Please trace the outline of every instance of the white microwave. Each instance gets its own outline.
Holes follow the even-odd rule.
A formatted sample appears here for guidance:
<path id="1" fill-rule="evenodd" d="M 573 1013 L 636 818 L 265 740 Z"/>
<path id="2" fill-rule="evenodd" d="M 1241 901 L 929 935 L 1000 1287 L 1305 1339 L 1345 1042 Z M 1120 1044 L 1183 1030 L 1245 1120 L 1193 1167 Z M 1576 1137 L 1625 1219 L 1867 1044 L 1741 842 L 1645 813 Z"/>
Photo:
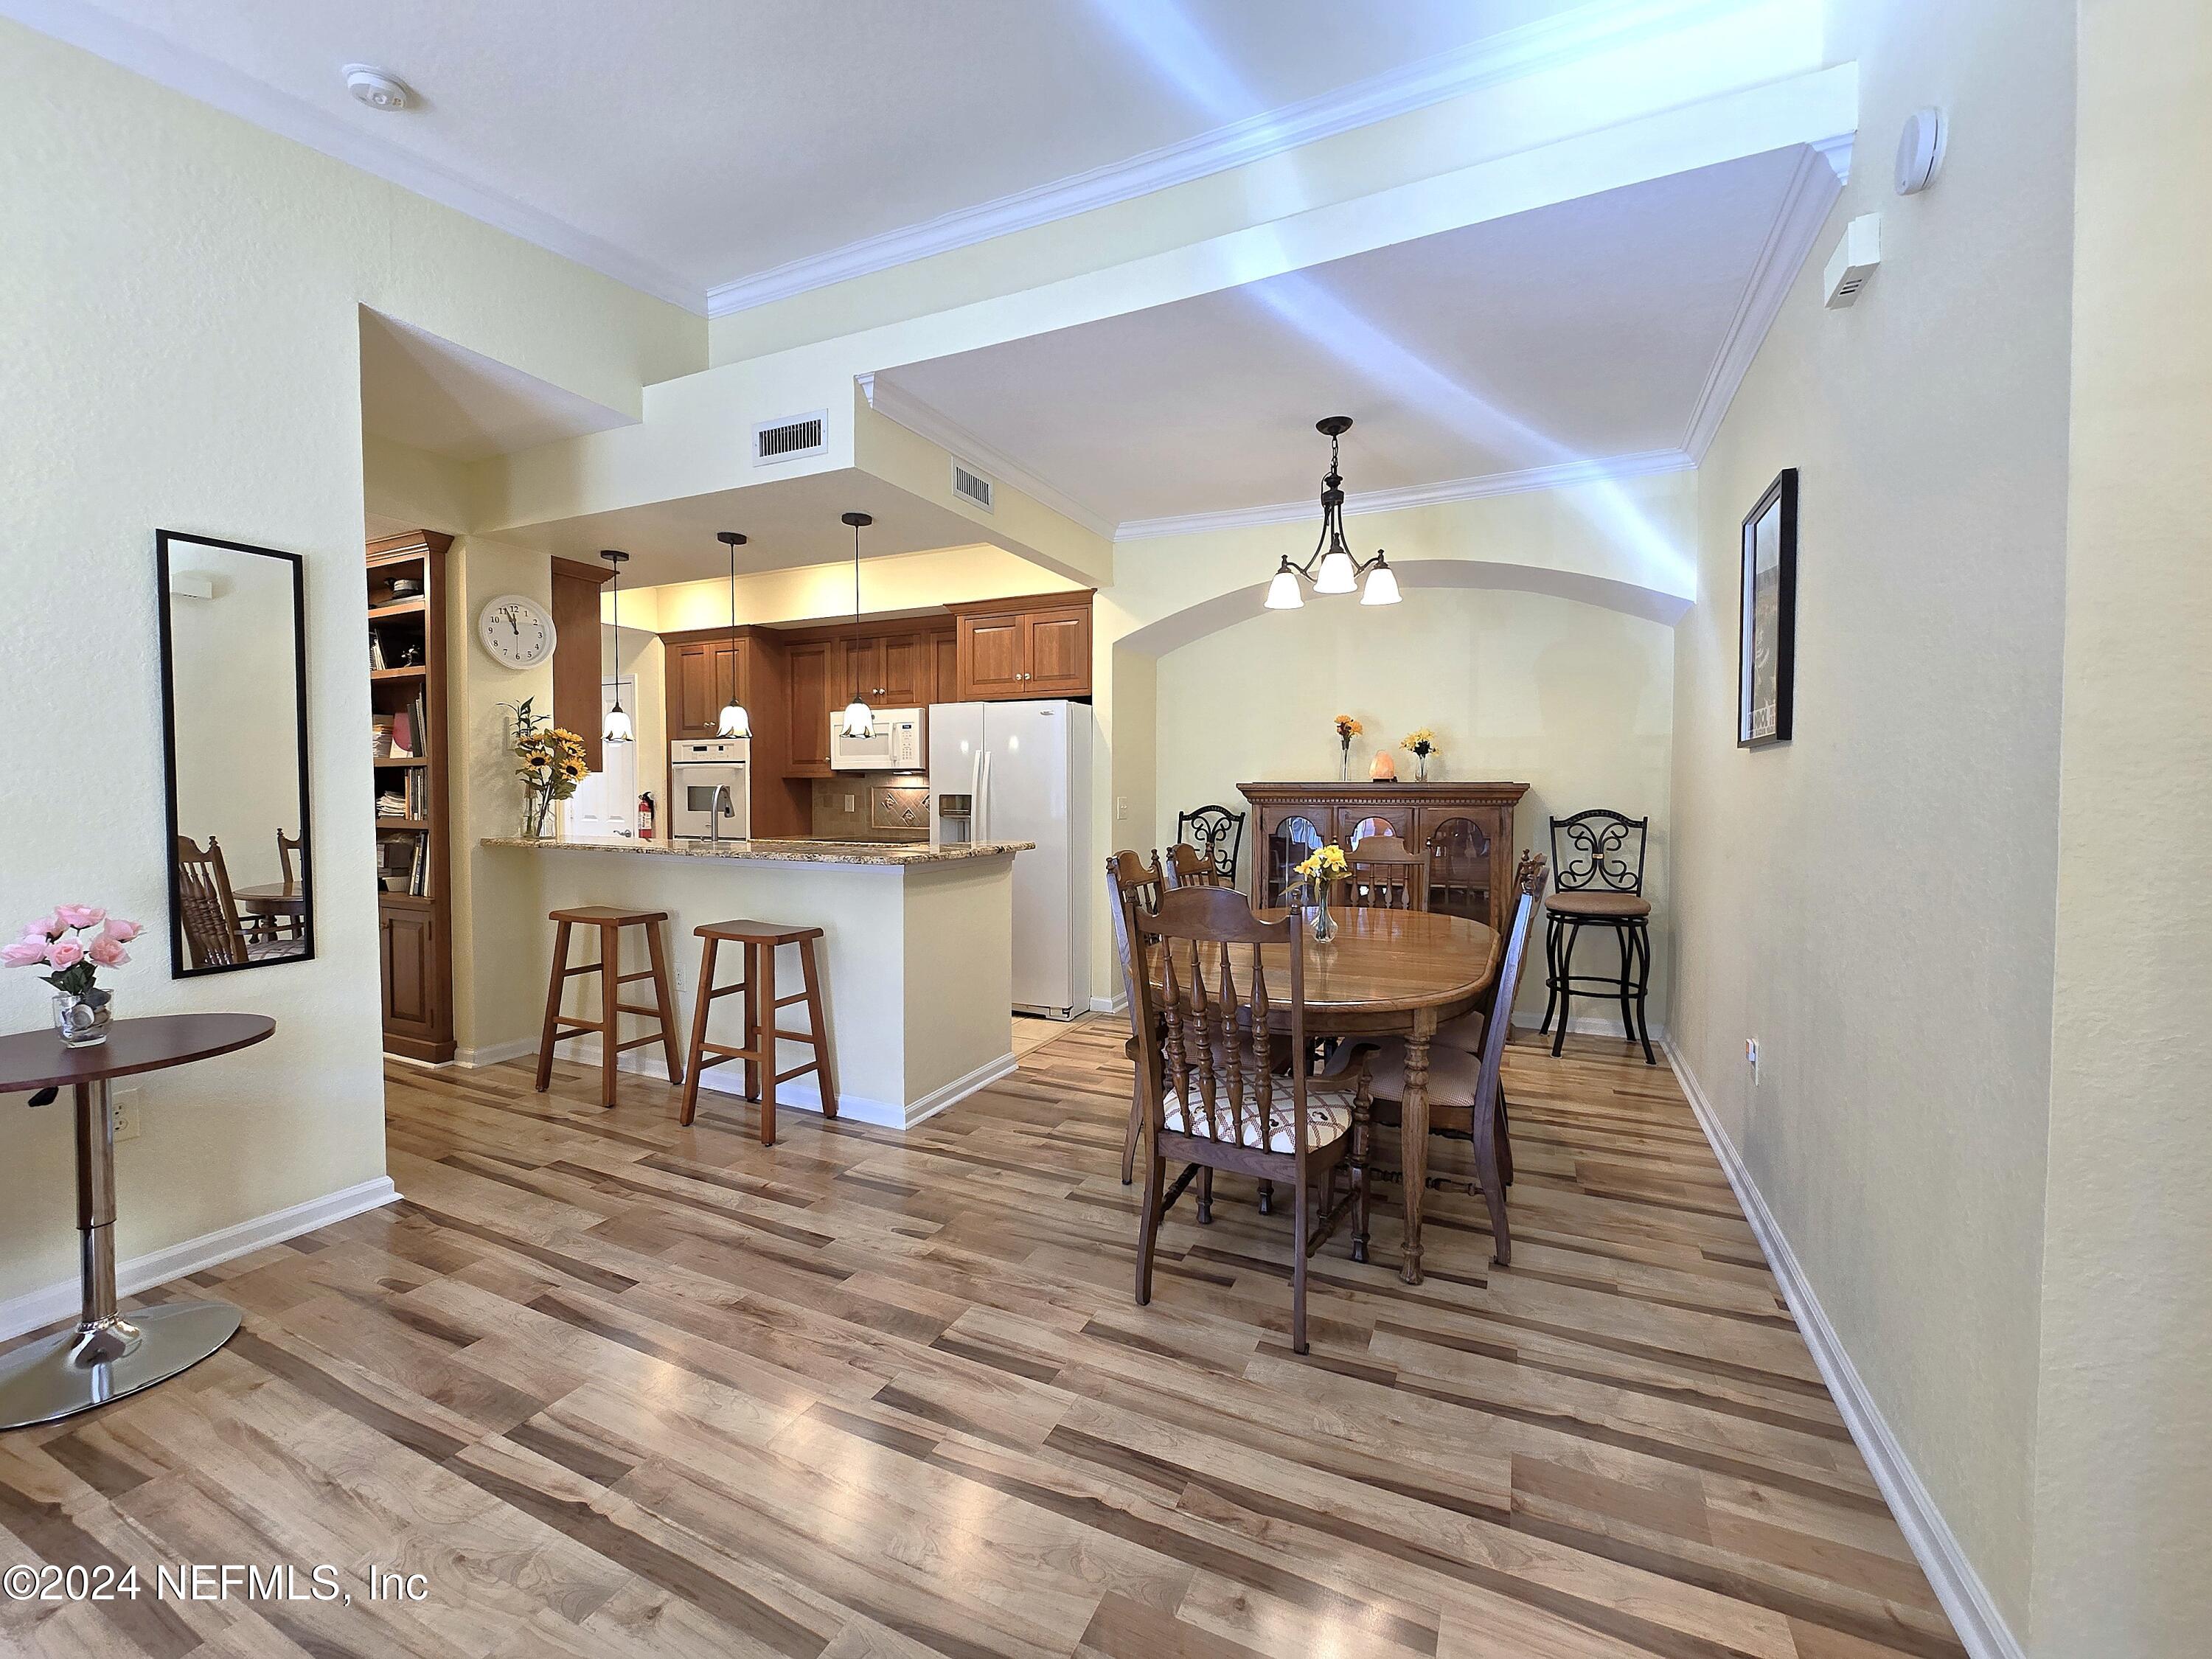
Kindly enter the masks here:
<path id="1" fill-rule="evenodd" d="M 830 714 L 830 763 L 833 770 L 858 771 L 919 771 L 926 765 L 923 736 L 924 713 L 920 708 L 874 710 L 871 735 L 862 738 L 846 735 L 843 730 L 843 709 Z"/>

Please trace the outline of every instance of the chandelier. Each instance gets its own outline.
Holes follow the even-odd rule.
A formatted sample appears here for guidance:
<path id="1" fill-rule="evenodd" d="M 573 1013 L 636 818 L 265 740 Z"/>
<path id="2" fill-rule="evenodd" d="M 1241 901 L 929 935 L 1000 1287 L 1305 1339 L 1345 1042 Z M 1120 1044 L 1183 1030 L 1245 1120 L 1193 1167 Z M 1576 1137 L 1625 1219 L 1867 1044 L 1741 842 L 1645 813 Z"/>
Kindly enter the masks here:
<path id="1" fill-rule="evenodd" d="M 1274 610 L 1298 609 L 1304 604 L 1299 579 L 1310 581 L 1317 595 L 1345 594 L 1361 590 L 1363 605 L 1398 604 L 1401 597 L 1396 579 L 1380 548 L 1370 559 L 1358 560 L 1350 549 L 1344 531 L 1344 492 L 1338 463 L 1340 435 L 1354 423 L 1350 416 L 1338 415 L 1316 422 L 1316 429 L 1331 440 L 1331 459 L 1321 498 L 1324 515 L 1321 536 L 1312 554 L 1302 563 L 1295 563 L 1284 555 L 1268 587 L 1264 607 Z"/>

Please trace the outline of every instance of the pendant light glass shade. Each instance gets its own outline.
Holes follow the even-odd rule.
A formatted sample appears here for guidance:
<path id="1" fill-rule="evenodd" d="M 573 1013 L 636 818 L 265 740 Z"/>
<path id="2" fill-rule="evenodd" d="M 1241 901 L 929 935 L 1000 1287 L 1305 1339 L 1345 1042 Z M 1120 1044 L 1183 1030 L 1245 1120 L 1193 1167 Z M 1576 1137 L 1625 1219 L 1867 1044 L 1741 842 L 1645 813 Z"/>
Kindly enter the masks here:
<path id="1" fill-rule="evenodd" d="M 1401 599 L 1395 574 L 1377 552 L 1377 563 L 1366 577 L 1361 600 L 1362 605 L 1379 605 L 1398 604 Z"/>
<path id="2" fill-rule="evenodd" d="M 845 709 L 842 717 L 842 734 L 847 738 L 865 738 L 872 737 L 873 726 L 872 711 L 865 700 L 856 697 Z"/>
<path id="3" fill-rule="evenodd" d="M 614 639 L 610 678 L 616 680 L 617 688 L 615 703 L 606 714 L 602 733 L 604 742 L 611 744 L 629 743 L 635 739 L 632 720 L 621 705 L 619 690 L 619 568 L 630 556 L 625 552 L 605 549 L 600 556 L 612 568 L 611 620 Z"/>
<path id="4" fill-rule="evenodd" d="M 1357 591 L 1358 584 L 1354 562 L 1349 554 L 1340 549 L 1333 549 L 1322 558 L 1314 582 L 1316 594 L 1329 595 L 1347 594 Z"/>
<path id="5" fill-rule="evenodd" d="M 751 735 L 749 712 L 734 696 L 720 709 L 718 720 L 717 737 L 726 738 L 749 738 Z M 718 533 L 717 538 L 727 547 L 729 558 L 728 587 L 731 630 L 734 638 L 736 626 L 735 559 L 737 548 L 745 544 L 748 538 L 741 533 L 726 531 Z"/>
<path id="6" fill-rule="evenodd" d="M 1277 611 L 1300 608 L 1304 603 L 1297 575 L 1285 561 L 1271 580 L 1264 604 L 1265 608 Z"/>

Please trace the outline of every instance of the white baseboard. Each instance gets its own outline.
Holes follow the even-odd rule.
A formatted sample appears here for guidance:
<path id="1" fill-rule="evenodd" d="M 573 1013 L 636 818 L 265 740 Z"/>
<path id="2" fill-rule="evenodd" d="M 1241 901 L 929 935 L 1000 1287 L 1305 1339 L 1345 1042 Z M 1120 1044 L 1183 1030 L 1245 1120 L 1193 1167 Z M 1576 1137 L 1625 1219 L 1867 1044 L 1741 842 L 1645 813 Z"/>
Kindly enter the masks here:
<path id="1" fill-rule="evenodd" d="M 523 1037 L 503 1042 L 457 1049 L 453 1063 L 465 1067 L 477 1067 L 501 1064 L 520 1058 L 535 1055 L 539 1045 L 536 1037 Z"/>
<path id="2" fill-rule="evenodd" d="M 1126 994 L 1109 997 L 1092 997 L 1090 1001 L 1090 1009 L 1095 1013 L 1118 1015 L 1125 1014 L 1127 1007 Z"/>
<path id="3" fill-rule="evenodd" d="M 1805 1277 L 1786 1237 L 1693 1074 L 1672 1041 L 1661 1039 L 1663 1050 L 1738 1200 L 1838 1410 L 1910 1546 L 1972 1659 L 2026 1659 L 2026 1651 L 2011 1631 L 1873 1400 Z"/>
<path id="4" fill-rule="evenodd" d="M 118 1263 L 118 1292 L 125 1297 L 397 1200 L 400 1196 L 389 1177 L 380 1177 L 268 1214 L 242 1222 Z M 79 1313 L 82 1288 L 76 1278 L 52 1284 L 0 1304 L 0 1340 L 6 1340 Z"/>
<path id="5" fill-rule="evenodd" d="M 903 1131 L 912 1127 L 1018 1069 L 1016 1057 L 1010 1050 L 906 1105 L 840 1091 L 838 1104 L 841 1118 Z M 778 1109 L 820 1113 L 821 1101 L 816 1078 L 811 1073 L 778 1086 Z M 703 1073 L 700 1085 L 702 1091 L 742 1098 L 743 1069 L 741 1063 L 729 1062 Z M 626 1052 L 617 1060 L 618 1071 L 669 1081 L 665 1058 L 650 1048 Z M 597 1066 L 599 1057 L 596 1038 L 575 1044 L 574 1052 L 562 1056 L 572 1064 Z M 498 1058 L 477 1063 L 493 1064 L 518 1056 L 504 1052 L 514 1045 L 502 1044 L 486 1050 Z M 532 1041 L 523 1045 L 522 1053 L 534 1054 L 538 1044 Z"/>
<path id="6" fill-rule="evenodd" d="M 1571 1035 L 1609 1037 L 1624 1041 L 1622 1024 L 1616 1012 L 1611 1018 L 1601 1015 L 1576 1016 L 1568 1022 L 1567 1029 Z M 1511 1023 L 1515 1029 L 1534 1031 L 1538 1028 L 1542 1018 L 1540 1012 L 1532 1013 L 1517 1007 L 1514 1012 Z M 1651 1039 L 1656 1049 L 1666 1042 L 1666 1028 L 1662 1024 L 1654 1023 L 1650 1026 Z"/>

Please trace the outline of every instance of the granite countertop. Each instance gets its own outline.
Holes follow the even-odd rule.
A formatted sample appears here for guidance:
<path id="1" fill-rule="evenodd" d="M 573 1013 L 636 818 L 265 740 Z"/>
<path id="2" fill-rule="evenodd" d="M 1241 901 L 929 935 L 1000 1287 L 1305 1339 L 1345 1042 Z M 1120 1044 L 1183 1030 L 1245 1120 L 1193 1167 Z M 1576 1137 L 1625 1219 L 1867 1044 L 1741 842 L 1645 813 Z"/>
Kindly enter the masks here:
<path id="1" fill-rule="evenodd" d="M 1035 842 L 999 842 L 932 845 L 926 842 L 860 842 L 805 839 L 723 841 L 720 842 L 650 841 L 617 837 L 591 837 L 569 840 L 483 837 L 482 846 L 540 851 L 586 850 L 649 856 L 732 859 L 750 861 L 900 866 L 943 863 L 1005 855 L 1034 848 Z"/>

